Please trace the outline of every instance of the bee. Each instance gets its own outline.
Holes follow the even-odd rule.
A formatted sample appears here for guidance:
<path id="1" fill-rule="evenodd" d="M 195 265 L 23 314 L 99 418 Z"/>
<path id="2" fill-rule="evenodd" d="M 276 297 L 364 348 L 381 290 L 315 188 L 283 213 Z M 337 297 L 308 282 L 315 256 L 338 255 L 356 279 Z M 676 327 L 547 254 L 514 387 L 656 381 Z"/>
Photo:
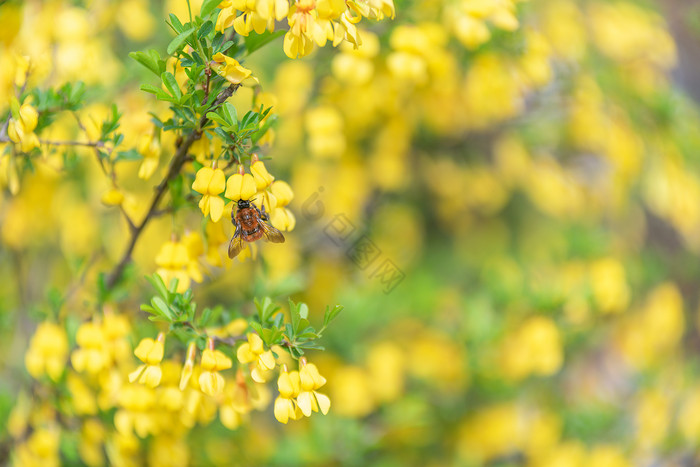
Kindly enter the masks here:
<path id="1" fill-rule="evenodd" d="M 248 200 L 239 200 L 235 214 L 233 210 L 231 214 L 232 222 L 235 227 L 235 231 L 228 248 L 228 256 L 232 259 L 238 255 L 244 247 L 244 241 L 249 242 L 253 242 L 262 238 L 269 242 L 278 243 L 282 243 L 286 240 L 280 231 L 269 224 L 269 216 L 265 211 L 264 207 L 260 210 Z"/>

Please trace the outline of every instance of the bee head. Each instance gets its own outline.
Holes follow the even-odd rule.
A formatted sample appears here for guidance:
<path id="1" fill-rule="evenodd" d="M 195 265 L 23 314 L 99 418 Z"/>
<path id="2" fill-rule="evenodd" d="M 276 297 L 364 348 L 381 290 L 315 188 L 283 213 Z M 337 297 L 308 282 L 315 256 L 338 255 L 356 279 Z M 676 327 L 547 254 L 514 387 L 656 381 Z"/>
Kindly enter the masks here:
<path id="1" fill-rule="evenodd" d="M 251 206 L 251 201 L 253 200 L 245 200 L 241 199 L 239 200 L 238 201 L 238 209 L 243 209 L 250 208 Z"/>

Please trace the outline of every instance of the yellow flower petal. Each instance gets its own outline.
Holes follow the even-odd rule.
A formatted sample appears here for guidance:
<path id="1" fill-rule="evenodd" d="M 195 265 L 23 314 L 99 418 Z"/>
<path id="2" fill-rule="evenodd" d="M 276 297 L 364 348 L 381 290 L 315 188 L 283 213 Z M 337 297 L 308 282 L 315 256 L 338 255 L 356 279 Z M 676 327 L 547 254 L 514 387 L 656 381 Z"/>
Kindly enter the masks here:
<path id="1" fill-rule="evenodd" d="M 225 203 L 224 200 L 217 196 L 211 196 L 209 199 L 209 205 L 211 220 L 214 222 L 218 222 L 222 217 L 224 210 Z"/>
<path id="2" fill-rule="evenodd" d="M 328 413 L 330 406 L 331 402 L 329 397 L 323 394 L 316 392 L 314 392 L 318 405 L 320 410 L 324 415 Z"/>
<path id="3" fill-rule="evenodd" d="M 308 417 L 311 415 L 312 411 L 313 402 L 312 401 L 312 392 L 306 391 L 299 394 L 297 398 L 297 403 L 303 414 Z"/>

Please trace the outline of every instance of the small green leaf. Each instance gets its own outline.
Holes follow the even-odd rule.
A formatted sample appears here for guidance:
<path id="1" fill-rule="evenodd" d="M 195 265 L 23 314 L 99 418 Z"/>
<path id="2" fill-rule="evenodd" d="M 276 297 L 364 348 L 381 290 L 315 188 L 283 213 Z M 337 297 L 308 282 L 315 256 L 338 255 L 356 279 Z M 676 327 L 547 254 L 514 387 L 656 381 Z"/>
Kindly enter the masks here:
<path id="1" fill-rule="evenodd" d="M 301 317 L 307 319 L 309 310 L 307 305 L 305 303 L 301 303 L 298 305 L 299 311 L 299 313 Z"/>
<path id="2" fill-rule="evenodd" d="M 234 105 L 229 102 L 225 102 L 221 109 L 223 113 L 224 118 L 225 118 L 229 125 L 237 125 L 238 123 L 237 111 Z"/>
<path id="3" fill-rule="evenodd" d="M 129 57 L 130 57 L 138 62 L 158 76 L 161 74 L 159 69 L 158 62 L 150 54 L 143 52 L 139 51 L 129 52 Z"/>
<path id="4" fill-rule="evenodd" d="M 326 327 L 331 321 L 337 317 L 340 312 L 344 309 L 344 307 L 340 305 L 335 305 L 333 309 L 328 308 L 327 306 L 326 311 L 324 317 L 324 327 Z"/>
<path id="5" fill-rule="evenodd" d="M 198 39 L 201 39 L 206 36 L 214 29 L 214 24 L 210 21 L 206 21 L 200 28 L 197 34 Z"/>
<path id="6" fill-rule="evenodd" d="M 193 34 L 196 29 L 195 27 L 191 27 L 177 35 L 169 44 L 166 49 L 168 54 L 171 55 L 182 46 L 183 43 Z"/>
<path id="7" fill-rule="evenodd" d="M 169 289 L 168 289 L 171 294 L 175 294 L 176 293 L 179 282 L 179 279 L 175 277 L 173 277 L 170 282 L 169 287 Z"/>
<path id="8" fill-rule="evenodd" d="M 169 13 L 170 24 L 177 33 L 181 33 L 184 28 L 184 27 L 181 22 L 177 16 L 171 13 L 170 15 Z"/>
<path id="9" fill-rule="evenodd" d="M 156 273 L 152 273 L 154 274 L 145 277 L 149 282 L 156 290 L 160 296 L 167 300 L 169 297 L 169 293 L 160 275 Z"/>
<path id="10" fill-rule="evenodd" d="M 251 320 L 250 325 L 260 336 L 262 334 L 263 330 L 262 326 L 258 323 L 254 321 L 252 321 Z"/>
<path id="11" fill-rule="evenodd" d="M 157 310 L 159 314 L 168 318 L 171 320 L 175 317 L 172 311 L 166 303 L 161 297 L 156 296 L 151 300 L 151 304 L 155 310 Z"/>
<path id="12" fill-rule="evenodd" d="M 182 97 L 182 93 L 178 84 L 173 74 L 166 71 L 161 75 L 161 79 L 163 83 L 166 87 L 172 96 L 173 96 L 179 101 Z"/>
<path id="13" fill-rule="evenodd" d="M 221 3 L 221 0 L 204 0 L 201 7 L 200 12 L 200 17 L 205 18 Z"/>
<path id="14" fill-rule="evenodd" d="M 266 31 L 262 34 L 251 34 L 245 38 L 245 45 L 249 56 L 253 52 L 286 33 L 286 30 L 277 30 L 279 31 L 272 32 Z"/>

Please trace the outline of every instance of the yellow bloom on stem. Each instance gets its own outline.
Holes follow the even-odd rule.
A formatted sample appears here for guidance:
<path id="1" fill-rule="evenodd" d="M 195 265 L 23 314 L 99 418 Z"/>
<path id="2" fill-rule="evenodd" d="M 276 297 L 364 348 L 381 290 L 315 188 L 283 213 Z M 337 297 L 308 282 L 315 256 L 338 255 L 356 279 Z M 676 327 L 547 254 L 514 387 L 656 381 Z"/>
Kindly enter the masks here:
<path id="1" fill-rule="evenodd" d="M 233 4 L 232 0 L 222 1 L 217 7 L 221 10 L 217 18 L 217 21 L 215 26 L 215 30 L 223 33 L 227 29 L 233 25 L 236 18 L 237 11 Z"/>
<path id="2" fill-rule="evenodd" d="M 137 150 L 144 158 L 139 169 L 138 176 L 142 179 L 146 180 L 150 178 L 158 167 L 161 150 L 160 142 L 155 133 L 149 131 L 149 133 L 142 135 L 137 146 Z"/>
<path id="3" fill-rule="evenodd" d="M 290 58 L 294 58 L 307 55 L 313 50 L 313 44 L 312 35 L 316 25 L 317 13 L 315 9 L 315 3 L 311 0 L 297 0 L 290 10 L 288 18 L 289 29 L 284 38 L 283 48 L 286 55 Z"/>
<path id="4" fill-rule="evenodd" d="M 106 346 L 107 340 L 101 325 L 93 322 L 86 322 L 79 327 L 76 336 L 76 341 L 79 346 L 71 355 L 71 362 L 75 370 L 79 373 L 85 371 L 91 374 L 97 373 L 108 365 L 110 356 Z"/>
<path id="5" fill-rule="evenodd" d="M 166 285 L 169 286 L 173 278 L 179 280 L 176 292 L 181 293 L 185 292 L 189 287 L 192 280 L 199 282 L 203 279 L 201 270 L 197 260 L 196 254 L 198 249 L 203 253 L 203 247 L 196 248 L 197 240 L 201 243 L 201 238 L 197 239 L 198 234 L 191 233 L 181 242 L 174 239 L 164 244 L 155 259 L 158 268 L 156 272 L 160 275 Z"/>
<path id="6" fill-rule="evenodd" d="M 244 168 L 240 165 L 238 173 L 232 175 L 227 181 L 226 186 L 225 197 L 234 201 L 241 200 L 250 200 L 257 192 L 255 180 L 253 176 L 244 172 Z"/>
<path id="7" fill-rule="evenodd" d="M 199 203 L 199 206 L 204 216 L 211 215 L 212 222 L 218 222 L 221 218 L 223 213 L 225 202 L 219 195 L 226 189 L 226 179 L 223 170 L 216 168 L 203 167 L 197 172 L 195 180 L 191 188 L 203 195 Z"/>
<path id="8" fill-rule="evenodd" d="M 243 67 L 237 60 L 226 56 L 219 52 L 212 57 L 212 58 L 218 65 L 214 67 L 215 72 L 234 85 L 239 84 L 252 75 L 252 71 Z"/>
<path id="9" fill-rule="evenodd" d="M 285 207 L 290 203 L 294 196 L 290 186 L 285 181 L 276 181 L 271 185 L 270 190 L 276 201 L 276 206 L 270 215 L 270 220 L 273 226 L 282 231 L 290 231 L 294 229 L 296 221 L 293 213 Z"/>
<path id="10" fill-rule="evenodd" d="M 251 378 L 258 383 L 264 383 L 266 379 L 264 372 L 274 369 L 275 365 L 275 359 L 271 350 L 265 351 L 262 339 L 256 333 L 250 333 L 248 336 L 248 341 L 240 346 L 237 351 L 237 358 L 242 364 L 252 363 Z"/>
<path id="11" fill-rule="evenodd" d="M 194 368 L 194 362 L 196 355 L 196 346 L 194 341 L 191 341 L 188 346 L 186 360 L 183 366 L 180 379 L 179 386 L 180 391 L 184 391 L 192 375 Z"/>
<path id="12" fill-rule="evenodd" d="M 324 415 L 328 413 L 330 406 L 330 401 L 329 397 L 316 391 L 316 390 L 326 384 L 326 379 L 320 375 L 316 366 L 312 363 L 308 363 L 303 356 L 300 360 L 301 368 L 299 372 L 301 387 L 301 391 L 297 397 L 297 402 L 303 414 L 307 417 L 311 415 L 312 411 L 316 412 L 320 410 Z"/>
<path id="13" fill-rule="evenodd" d="M 301 410 L 294 399 L 299 395 L 301 388 L 300 376 L 298 371 L 288 372 L 286 365 L 283 365 L 277 383 L 280 396 L 276 398 L 274 405 L 274 410 L 275 418 L 280 422 L 286 424 L 289 419 L 298 420 L 302 415 Z"/>
<path id="14" fill-rule="evenodd" d="M 29 344 L 29 348 L 25 356 L 25 366 L 32 377 L 38 378 L 43 374 L 47 374 L 54 382 L 59 379 L 65 368 L 66 359 L 68 352 L 68 341 L 65 330 L 57 324 L 47 322 L 43 322 L 38 326 L 36 331 Z"/>
<path id="15" fill-rule="evenodd" d="M 218 372 L 232 367 L 232 361 L 222 352 L 213 348 L 213 339 L 209 337 L 208 344 L 208 348 L 203 351 L 201 359 L 201 372 L 199 378 L 199 384 L 201 391 L 210 396 L 215 396 L 221 394 L 225 385 L 225 380 Z"/>
<path id="16" fill-rule="evenodd" d="M 136 370 L 129 374 L 129 381 L 133 384 L 137 379 L 139 383 L 144 384 L 154 389 L 160 382 L 162 376 L 162 372 L 160 365 L 164 355 L 164 344 L 165 336 L 162 332 L 158 335 L 156 340 L 149 338 L 142 339 L 134 351 L 134 353 L 143 363 Z"/>
<path id="17" fill-rule="evenodd" d="M 267 170 L 263 162 L 259 160 L 257 154 L 253 154 L 251 161 L 251 165 L 250 170 L 255 181 L 256 186 L 258 191 L 264 190 L 266 188 L 273 182 L 274 178 Z"/>
<path id="18" fill-rule="evenodd" d="M 35 148 L 39 147 L 40 143 L 37 136 L 34 132 L 38 122 L 38 112 L 30 105 L 26 103 L 19 107 L 17 115 L 13 115 L 8 124 L 7 132 L 11 141 L 20 144 L 21 152 L 28 152 Z"/>

